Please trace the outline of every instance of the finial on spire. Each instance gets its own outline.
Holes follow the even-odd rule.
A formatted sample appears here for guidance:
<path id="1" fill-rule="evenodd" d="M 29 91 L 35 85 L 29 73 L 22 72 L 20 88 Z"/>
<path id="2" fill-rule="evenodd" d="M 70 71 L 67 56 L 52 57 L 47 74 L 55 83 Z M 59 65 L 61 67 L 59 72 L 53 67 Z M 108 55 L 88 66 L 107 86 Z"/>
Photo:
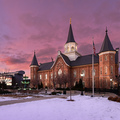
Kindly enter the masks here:
<path id="1" fill-rule="evenodd" d="M 70 19 L 70 25 L 71 23 L 71 17 Z"/>
<path id="2" fill-rule="evenodd" d="M 106 34 L 108 32 L 107 27 L 106 25 Z"/>
<path id="3" fill-rule="evenodd" d="M 34 51 L 34 56 L 35 54 L 35 49 Z"/>

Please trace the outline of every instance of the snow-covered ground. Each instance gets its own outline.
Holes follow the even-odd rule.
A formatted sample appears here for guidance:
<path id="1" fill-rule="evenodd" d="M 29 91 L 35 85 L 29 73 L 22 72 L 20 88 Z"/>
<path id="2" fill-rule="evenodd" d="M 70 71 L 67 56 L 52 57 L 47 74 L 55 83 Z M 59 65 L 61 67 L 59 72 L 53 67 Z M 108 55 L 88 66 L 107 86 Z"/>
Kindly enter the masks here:
<path id="1" fill-rule="evenodd" d="M 35 101 L 24 103 L 13 104 L 11 105 L 0 106 L 0 120 L 120 120 L 120 103 L 115 102 L 107 100 L 107 98 L 102 97 L 98 97 L 82 96 L 78 95 L 71 97 L 76 101 L 67 101 L 67 99 L 56 98 L 52 99 L 43 100 Z"/>
<path id="2" fill-rule="evenodd" d="M 28 97 L 30 96 L 26 97 L 16 97 L 18 98 L 10 97 L 4 97 L 0 96 L 0 102 L 5 101 L 17 100 L 26 99 L 32 98 L 33 97 Z"/>

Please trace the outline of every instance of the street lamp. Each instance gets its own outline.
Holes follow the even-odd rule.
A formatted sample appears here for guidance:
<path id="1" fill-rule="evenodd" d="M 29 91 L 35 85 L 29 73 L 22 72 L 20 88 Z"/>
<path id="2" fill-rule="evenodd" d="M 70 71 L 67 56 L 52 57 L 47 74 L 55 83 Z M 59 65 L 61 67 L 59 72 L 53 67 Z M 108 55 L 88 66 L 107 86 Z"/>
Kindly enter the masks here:
<path id="1" fill-rule="evenodd" d="M 83 78 L 85 74 L 84 73 L 83 71 L 81 74 L 82 80 L 80 81 L 81 83 L 81 95 L 83 95 L 83 86 L 84 88 L 83 82 Z"/>
<path id="2" fill-rule="evenodd" d="M 112 79 L 110 79 L 111 85 L 110 86 L 112 91 Z"/>

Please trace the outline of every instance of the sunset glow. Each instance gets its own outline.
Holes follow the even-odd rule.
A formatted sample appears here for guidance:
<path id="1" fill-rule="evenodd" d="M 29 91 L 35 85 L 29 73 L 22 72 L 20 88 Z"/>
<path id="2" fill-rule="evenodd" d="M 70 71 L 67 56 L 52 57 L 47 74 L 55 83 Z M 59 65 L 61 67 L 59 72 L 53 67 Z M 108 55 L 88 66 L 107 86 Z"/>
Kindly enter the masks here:
<path id="1" fill-rule="evenodd" d="M 29 77 L 29 66 L 31 63 L 34 53 L 35 49 L 37 59 L 39 64 L 40 63 L 52 61 L 51 57 L 55 60 L 57 56 L 57 51 L 59 50 L 64 53 L 64 44 L 66 43 L 69 29 L 70 19 L 71 17 L 71 22 L 74 36 L 75 40 L 78 44 L 78 51 L 81 55 L 90 54 L 92 53 L 92 37 L 94 37 L 94 41 L 96 48 L 96 52 L 100 52 L 100 48 L 105 36 L 105 31 L 107 26 L 109 37 L 114 49 L 120 47 L 120 0 L 0 0 L 0 59 L 0 72 L 16 71 L 20 70 L 24 70 Z"/>

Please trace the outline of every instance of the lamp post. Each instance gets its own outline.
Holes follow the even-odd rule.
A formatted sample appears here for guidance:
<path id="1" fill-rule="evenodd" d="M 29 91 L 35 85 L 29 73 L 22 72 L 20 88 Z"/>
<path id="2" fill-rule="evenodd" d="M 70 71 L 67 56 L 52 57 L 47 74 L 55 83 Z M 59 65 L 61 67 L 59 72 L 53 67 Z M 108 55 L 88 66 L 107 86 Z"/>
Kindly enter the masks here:
<path id="1" fill-rule="evenodd" d="M 120 95 L 120 75 L 119 75 L 117 76 L 116 77 L 118 86 L 117 87 L 118 95 Z"/>
<path id="2" fill-rule="evenodd" d="M 112 79 L 110 79 L 110 84 L 111 90 L 112 92 Z"/>
<path id="3" fill-rule="evenodd" d="M 83 95 L 83 81 L 84 73 L 81 73 L 82 80 L 81 83 L 82 86 L 81 91 L 81 95 Z"/>

